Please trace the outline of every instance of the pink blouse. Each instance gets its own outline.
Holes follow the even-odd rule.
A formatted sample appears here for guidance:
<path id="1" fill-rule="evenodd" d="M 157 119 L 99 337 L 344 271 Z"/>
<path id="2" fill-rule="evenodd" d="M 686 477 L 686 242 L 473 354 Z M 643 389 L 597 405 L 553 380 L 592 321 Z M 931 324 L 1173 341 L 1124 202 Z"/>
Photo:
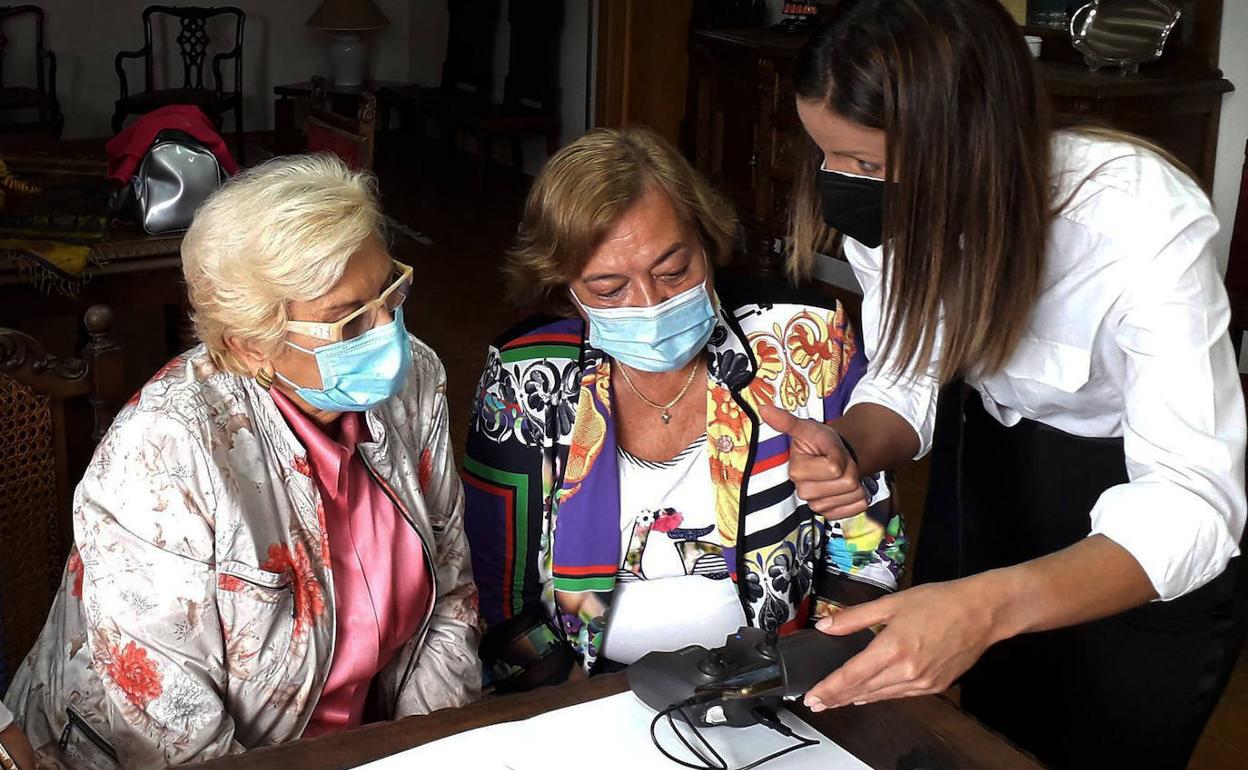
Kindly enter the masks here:
<path id="1" fill-rule="evenodd" d="M 420 629 L 432 601 L 432 586 L 419 535 L 370 475 L 355 446 L 372 439 L 361 413 L 345 412 L 335 424 L 324 430 L 275 388 L 271 393 L 280 412 L 306 449 L 313 477 L 321 493 L 330 554 L 336 610 L 335 648 L 327 680 L 303 737 L 312 737 L 360 725 L 365 702 L 373 678 Z"/>

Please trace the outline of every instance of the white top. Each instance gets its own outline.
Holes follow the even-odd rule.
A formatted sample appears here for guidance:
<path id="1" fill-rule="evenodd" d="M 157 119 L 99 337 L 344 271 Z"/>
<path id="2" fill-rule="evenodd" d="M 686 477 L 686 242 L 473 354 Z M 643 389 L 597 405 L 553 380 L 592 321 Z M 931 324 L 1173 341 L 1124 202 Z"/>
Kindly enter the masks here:
<path id="1" fill-rule="evenodd" d="M 1080 437 L 1123 437 L 1130 483 L 1107 489 L 1091 512 L 1091 529 L 1122 545 L 1140 562 L 1161 599 L 1171 599 L 1196 589 L 1221 573 L 1234 555 L 1245 524 L 1245 405 L 1228 335 L 1229 303 L 1209 244 L 1220 227 L 1208 199 L 1194 182 L 1151 151 L 1126 143 L 1065 131 L 1054 136 L 1055 201 L 1074 197 L 1052 223 L 1042 286 L 1026 333 L 1004 370 L 968 383 L 980 392 L 987 411 L 1007 427 L 1026 417 Z M 930 449 L 938 388 L 934 369 L 895 383 L 886 361 L 876 360 L 884 302 L 881 252 L 846 238 L 845 252 L 864 290 L 862 329 L 865 353 L 872 362 L 849 403 L 879 403 L 905 418 L 919 434 L 922 455 Z"/>
<path id="2" fill-rule="evenodd" d="M 13 715 L 1 701 L 0 703 L 0 731 L 8 728 L 14 721 Z"/>
<path id="3" fill-rule="evenodd" d="M 723 553 L 722 541 L 715 525 L 714 498 L 705 434 L 668 462 L 644 461 L 619 449 L 621 532 L 621 560 L 603 644 L 603 656 L 628 665 L 650 651 L 674 651 L 693 644 L 711 648 L 722 646 L 728 636 L 747 622 Z"/>

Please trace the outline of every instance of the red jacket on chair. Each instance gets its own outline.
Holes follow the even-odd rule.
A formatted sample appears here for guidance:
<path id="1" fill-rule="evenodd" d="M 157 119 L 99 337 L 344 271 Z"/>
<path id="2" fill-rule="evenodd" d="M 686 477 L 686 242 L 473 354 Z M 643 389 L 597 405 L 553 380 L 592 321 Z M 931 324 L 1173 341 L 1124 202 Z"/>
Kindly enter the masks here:
<path id="1" fill-rule="evenodd" d="M 108 142 L 106 148 L 108 159 L 107 177 L 119 185 L 127 185 L 135 171 L 155 139 L 162 130 L 173 129 L 182 131 L 203 143 L 217 158 L 224 170 L 232 175 L 238 172 L 238 166 L 213 124 L 198 107 L 191 105 L 173 105 L 155 110 L 140 117 L 131 125 Z"/>

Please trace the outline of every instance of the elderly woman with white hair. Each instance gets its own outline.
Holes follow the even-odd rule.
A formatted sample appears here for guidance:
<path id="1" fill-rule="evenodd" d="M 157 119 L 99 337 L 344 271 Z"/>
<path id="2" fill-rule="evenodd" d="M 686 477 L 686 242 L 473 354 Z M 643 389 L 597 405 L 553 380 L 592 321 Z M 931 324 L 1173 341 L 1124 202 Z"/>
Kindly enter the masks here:
<path id="1" fill-rule="evenodd" d="M 401 306 L 411 286 L 412 268 L 393 261 L 380 237 L 380 216 L 372 180 L 327 156 L 276 159 L 230 181 L 201 208 L 183 244 L 184 269 L 195 323 L 203 344 L 174 359 L 124 408 L 99 448 L 74 497 L 74 549 L 45 629 L 5 698 L 43 759 L 71 768 L 152 768 L 203 760 L 385 719 L 462 705 L 479 695 L 476 600 L 462 523 L 462 491 L 449 445 L 444 369 L 432 350 L 406 333 Z"/>

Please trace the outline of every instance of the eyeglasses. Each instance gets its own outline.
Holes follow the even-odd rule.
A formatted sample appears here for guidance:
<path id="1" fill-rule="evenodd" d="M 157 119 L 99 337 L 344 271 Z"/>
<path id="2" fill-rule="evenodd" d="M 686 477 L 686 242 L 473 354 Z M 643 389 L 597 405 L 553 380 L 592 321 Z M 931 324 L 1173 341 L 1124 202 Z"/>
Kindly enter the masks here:
<path id="1" fill-rule="evenodd" d="M 305 335 L 330 342 L 335 342 L 353 339 L 374 328 L 379 314 L 384 309 L 387 314 L 392 314 L 404 303 L 410 292 L 414 271 L 412 267 L 392 260 L 396 280 L 377 297 L 338 321 L 330 323 L 325 323 L 298 321 L 287 321 L 286 331 Z"/>

